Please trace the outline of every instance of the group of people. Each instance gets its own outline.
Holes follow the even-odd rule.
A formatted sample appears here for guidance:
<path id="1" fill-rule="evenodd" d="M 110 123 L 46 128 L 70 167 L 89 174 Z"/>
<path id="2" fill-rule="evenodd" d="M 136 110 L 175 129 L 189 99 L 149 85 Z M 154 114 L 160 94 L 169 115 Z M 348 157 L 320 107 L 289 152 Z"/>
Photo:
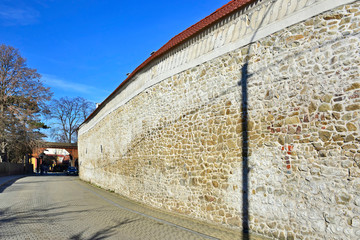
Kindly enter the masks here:
<path id="1" fill-rule="evenodd" d="M 63 163 L 59 164 L 55 164 L 55 162 L 48 159 L 46 161 L 45 156 L 45 154 L 40 154 L 38 158 L 37 157 L 36 172 L 39 173 L 41 174 L 39 175 L 47 174 L 49 170 L 51 171 L 58 172 L 62 172 L 67 170 L 70 165 L 71 167 L 72 157 L 70 154 L 70 161 L 64 161 Z M 75 167 L 78 168 L 78 159 L 75 159 L 74 164 Z"/>
<path id="2" fill-rule="evenodd" d="M 40 175 L 47 174 L 49 169 L 49 167 L 44 160 L 44 157 L 41 155 L 37 160 L 37 166 L 36 170 L 38 174 L 40 171 Z"/>

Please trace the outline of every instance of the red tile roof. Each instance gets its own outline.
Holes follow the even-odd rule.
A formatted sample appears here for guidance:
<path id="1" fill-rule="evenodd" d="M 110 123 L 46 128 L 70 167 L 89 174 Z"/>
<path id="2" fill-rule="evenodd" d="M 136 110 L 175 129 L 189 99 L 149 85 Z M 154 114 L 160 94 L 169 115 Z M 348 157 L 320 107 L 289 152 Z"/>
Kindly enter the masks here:
<path id="1" fill-rule="evenodd" d="M 84 123 L 91 119 L 116 93 L 120 89 L 137 73 L 155 59 L 179 45 L 203 30 L 217 22 L 224 17 L 243 7 L 257 0 L 233 0 L 231 1 L 197 23 L 193 25 L 174 37 L 158 50 L 155 52 L 147 59 L 132 72 L 98 107 L 95 111 L 88 116 Z"/>

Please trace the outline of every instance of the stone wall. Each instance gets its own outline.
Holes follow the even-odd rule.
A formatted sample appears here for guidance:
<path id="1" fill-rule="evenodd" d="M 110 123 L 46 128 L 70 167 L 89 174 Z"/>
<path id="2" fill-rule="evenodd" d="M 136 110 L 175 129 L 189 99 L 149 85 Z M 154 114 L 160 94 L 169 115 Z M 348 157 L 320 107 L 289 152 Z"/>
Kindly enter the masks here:
<path id="1" fill-rule="evenodd" d="M 79 148 L 80 178 L 149 205 L 189 216 L 194 218 L 235 228 L 241 228 L 242 208 L 242 180 L 243 94 L 247 91 L 248 101 L 249 201 L 250 230 L 277 238 L 314 239 L 360 239 L 360 163 L 359 135 L 360 93 L 360 36 L 360 1 L 302 1 L 285 0 L 280 1 L 260 1 L 247 9 L 234 14 L 178 48 L 140 73 L 106 105 L 97 115 L 81 126 L 79 134 Z M 246 89 L 242 88 L 244 65 L 248 73 Z"/>

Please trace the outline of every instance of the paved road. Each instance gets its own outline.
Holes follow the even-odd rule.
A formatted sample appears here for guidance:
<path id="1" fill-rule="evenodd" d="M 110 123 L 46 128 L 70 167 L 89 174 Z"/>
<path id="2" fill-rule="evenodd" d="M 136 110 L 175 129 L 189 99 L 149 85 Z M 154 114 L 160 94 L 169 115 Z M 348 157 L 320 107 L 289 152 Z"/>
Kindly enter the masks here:
<path id="1" fill-rule="evenodd" d="M 114 194 L 92 186 L 81 181 L 77 177 L 49 175 L 45 176 L 36 176 L 24 177 L 0 187 L 0 239 L 130 239 L 178 239 L 241 239 L 239 235 L 231 235 L 205 225 L 198 225 L 185 219 L 178 219 L 174 222 L 174 217 L 151 210 L 120 197 Z"/>

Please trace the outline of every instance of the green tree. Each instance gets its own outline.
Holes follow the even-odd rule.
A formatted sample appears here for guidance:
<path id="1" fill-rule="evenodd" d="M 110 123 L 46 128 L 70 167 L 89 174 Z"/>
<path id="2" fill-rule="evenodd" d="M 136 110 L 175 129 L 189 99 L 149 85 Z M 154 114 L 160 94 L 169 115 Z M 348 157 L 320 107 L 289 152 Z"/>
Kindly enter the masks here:
<path id="1" fill-rule="evenodd" d="M 8 160 L 11 161 L 19 161 L 26 154 L 31 153 L 32 147 L 38 143 L 44 135 L 40 133 L 39 129 L 47 127 L 40 120 L 41 115 L 46 111 L 46 102 L 50 100 L 52 95 L 49 88 L 44 87 L 41 78 L 36 69 L 29 68 L 26 64 L 26 59 L 22 58 L 18 50 L 10 46 L 2 44 L 0 47 L 0 161 Z"/>
<path id="2" fill-rule="evenodd" d="M 68 143 L 77 142 L 77 129 L 79 126 L 95 108 L 95 104 L 81 97 L 70 98 L 68 97 L 63 97 L 59 99 L 53 99 L 49 107 L 48 118 L 54 122 L 51 126 L 51 136 L 59 142 L 64 142 Z"/>

